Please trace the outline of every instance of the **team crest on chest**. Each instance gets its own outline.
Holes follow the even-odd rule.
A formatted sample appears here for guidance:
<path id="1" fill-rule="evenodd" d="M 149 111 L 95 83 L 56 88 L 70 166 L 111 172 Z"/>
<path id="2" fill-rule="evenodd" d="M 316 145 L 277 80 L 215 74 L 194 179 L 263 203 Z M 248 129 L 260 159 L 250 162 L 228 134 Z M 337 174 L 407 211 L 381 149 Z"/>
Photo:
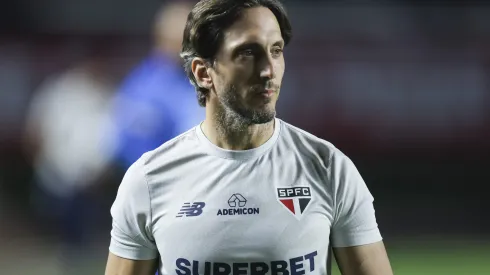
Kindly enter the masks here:
<path id="1" fill-rule="evenodd" d="M 279 202 L 294 216 L 298 219 L 300 219 L 305 211 L 310 202 L 312 197 L 310 187 L 302 186 L 297 186 L 295 187 L 281 187 L 277 188 L 276 196 Z"/>

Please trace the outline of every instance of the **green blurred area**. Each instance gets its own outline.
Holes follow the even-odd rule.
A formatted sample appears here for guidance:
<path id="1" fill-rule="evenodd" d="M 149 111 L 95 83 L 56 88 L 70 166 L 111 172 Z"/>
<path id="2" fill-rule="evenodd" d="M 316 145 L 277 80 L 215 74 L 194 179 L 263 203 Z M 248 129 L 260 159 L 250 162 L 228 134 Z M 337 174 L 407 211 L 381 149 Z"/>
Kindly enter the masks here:
<path id="1" fill-rule="evenodd" d="M 395 275 L 490 275 L 490 243 L 486 242 L 479 243 L 440 242 L 429 241 L 422 242 L 398 244 L 392 248 L 388 247 L 388 251 L 392 267 Z M 332 274 L 337 275 L 341 274 L 336 266 L 334 266 Z"/>
<path id="2" fill-rule="evenodd" d="M 490 275 L 490 241 L 453 241 L 443 240 L 437 241 L 430 239 L 426 241 L 410 241 L 391 243 L 387 241 L 386 245 L 395 275 Z M 49 275 L 68 274 L 72 275 L 85 274 L 104 274 L 105 263 L 107 255 L 107 249 L 100 246 L 81 253 L 83 260 L 73 265 L 67 270 L 61 270 L 60 265 L 68 263 L 56 253 L 55 248 L 45 243 L 39 243 L 35 246 L 9 244 L 17 249 L 14 253 L 0 255 L 0 274 L 23 274 Z M 337 266 L 333 265 L 333 275 L 340 275 Z"/>

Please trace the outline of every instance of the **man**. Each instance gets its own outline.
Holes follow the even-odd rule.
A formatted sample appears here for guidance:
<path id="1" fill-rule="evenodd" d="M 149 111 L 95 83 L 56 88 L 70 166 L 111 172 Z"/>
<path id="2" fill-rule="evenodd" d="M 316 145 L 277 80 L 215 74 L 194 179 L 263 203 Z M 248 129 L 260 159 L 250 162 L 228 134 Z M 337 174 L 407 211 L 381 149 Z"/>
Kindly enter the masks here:
<path id="1" fill-rule="evenodd" d="M 207 0 L 198 2 L 189 16 L 184 34 L 182 55 L 188 75 L 197 89 L 199 102 L 206 109 L 206 118 L 203 123 L 143 156 L 127 171 L 112 209 L 113 223 L 112 237 L 106 275 L 152 274 L 157 266 L 160 274 L 194 275 L 284 274 L 330 274 L 330 250 L 332 246 L 343 275 L 388 275 L 392 272 L 374 215 L 373 198 L 352 162 L 331 144 L 275 118 L 275 108 L 285 67 L 283 52 L 291 37 L 291 28 L 284 9 L 278 0 Z"/>
<path id="2" fill-rule="evenodd" d="M 177 136 L 202 121 L 206 115 L 196 102 L 196 95 L 185 74 L 182 70 L 182 65 L 179 59 L 179 54 L 182 41 L 182 34 L 186 21 L 186 17 L 193 7 L 188 1 L 179 1 L 164 4 L 156 14 L 154 21 L 153 34 L 153 48 L 150 55 L 146 58 L 129 74 L 116 94 L 113 114 L 114 128 L 116 135 L 116 148 L 113 156 L 116 163 L 125 170 L 146 152 L 155 149 L 163 143 Z"/>

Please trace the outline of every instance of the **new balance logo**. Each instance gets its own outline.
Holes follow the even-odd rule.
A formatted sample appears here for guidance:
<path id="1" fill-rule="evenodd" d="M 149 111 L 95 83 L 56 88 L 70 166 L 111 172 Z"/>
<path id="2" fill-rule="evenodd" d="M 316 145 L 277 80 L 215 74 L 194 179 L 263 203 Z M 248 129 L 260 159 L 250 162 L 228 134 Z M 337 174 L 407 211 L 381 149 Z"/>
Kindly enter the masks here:
<path id="1" fill-rule="evenodd" d="M 190 217 L 197 216 L 201 215 L 205 206 L 205 203 L 203 202 L 196 202 L 194 203 L 184 203 L 180 211 L 177 215 L 176 217 L 184 217 L 182 216 Z"/>

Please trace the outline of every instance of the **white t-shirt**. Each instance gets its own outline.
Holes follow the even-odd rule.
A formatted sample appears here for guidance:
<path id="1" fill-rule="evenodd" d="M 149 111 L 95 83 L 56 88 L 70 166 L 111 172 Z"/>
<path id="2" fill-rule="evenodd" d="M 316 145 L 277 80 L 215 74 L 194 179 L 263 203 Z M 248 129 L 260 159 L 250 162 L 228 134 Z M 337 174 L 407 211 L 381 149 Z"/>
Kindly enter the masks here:
<path id="1" fill-rule="evenodd" d="M 343 247 L 361 245 L 377 242 L 382 240 L 376 221 L 373 205 L 373 198 L 353 163 L 331 144 L 276 118 L 274 135 L 263 145 L 254 149 L 242 151 L 232 151 L 219 148 L 209 141 L 198 126 L 164 144 L 156 150 L 146 153 L 128 169 L 111 210 L 113 224 L 110 252 L 126 259 L 143 260 L 159 258 L 159 274 L 194 275 L 255 275 L 268 274 L 275 275 L 330 274 L 331 247 Z"/>

